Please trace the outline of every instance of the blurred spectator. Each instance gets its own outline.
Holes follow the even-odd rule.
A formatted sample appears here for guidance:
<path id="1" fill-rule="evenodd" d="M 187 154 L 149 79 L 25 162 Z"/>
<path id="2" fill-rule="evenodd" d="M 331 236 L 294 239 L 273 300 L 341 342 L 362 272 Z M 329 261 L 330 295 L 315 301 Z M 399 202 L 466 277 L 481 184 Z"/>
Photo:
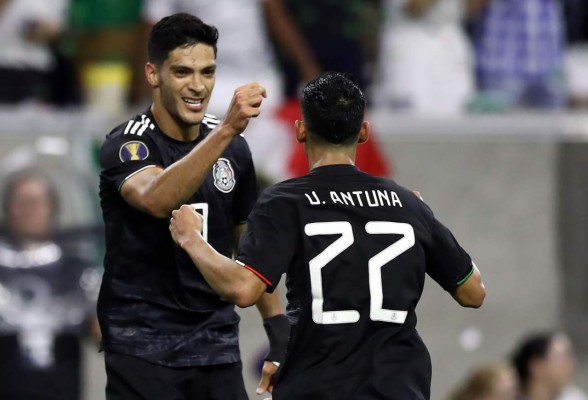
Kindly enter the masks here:
<path id="1" fill-rule="evenodd" d="M 468 0 L 385 0 L 386 10 L 385 26 L 382 37 L 379 72 L 375 87 L 376 104 L 383 107 L 412 112 L 439 115 L 454 115 L 462 113 L 474 92 L 473 65 L 473 57 L 471 48 L 462 26 Z"/>
<path id="2" fill-rule="evenodd" d="M 519 107 L 530 108 L 559 109 L 564 105 L 565 93 L 563 70 L 564 31 L 562 10 L 559 0 L 489 0 L 477 24 L 475 36 L 477 72 L 480 95 L 473 106 L 475 110 L 506 110 Z"/>
<path id="3" fill-rule="evenodd" d="M 63 31 L 68 1 L 64 0 L 0 0 L 0 103 L 16 103 L 31 100 L 46 100 L 50 98 L 50 74 L 57 64 L 52 47 Z"/>
<path id="4" fill-rule="evenodd" d="M 562 0 L 566 24 L 566 36 L 568 43 L 588 42 L 588 2 L 585 0 Z"/>
<path id="5" fill-rule="evenodd" d="M 309 172 L 303 146 L 295 144 L 293 131 L 295 119 L 300 119 L 299 88 L 322 71 L 331 70 L 350 73 L 361 88 L 365 89 L 371 79 L 368 66 L 373 53 L 370 49 L 376 44 L 379 31 L 379 0 L 352 0 L 341 2 L 326 0 L 307 1 L 287 0 L 263 0 L 266 26 L 275 45 L 276 53 L 282 72 L 282 85 L 285 101 L 277 112 L 277 116 L 291 132 L 290 147 L 291 151 L 287 165 L 287 176 L 299 176 Z M 374 175 L 389 176 L 391 172 L 387 160 L 378 148 L 373 130 L 371 140 L 358 148 L 356 163 L 359 168 Z"/>
<path id="6" fill-rule="evenodd" d="M 270 35 L 276 46 L 276 53 L 283 75 L 283 90 L 286 98 L 297 98 L 302 85 L 317 76 L 321 71 L 330 70 L 351 73 L 361 88 L 365 89 L 370 78 L 366 69 L 368 58 L 367 43 L 377 42 L 379 21 L 379 0 L 351 0 L 340 2 L 327 0 L 309 1 L 285 0 L 264 0 L 266 22 Z"/>
<path id="7" fill-rule="evenodd" d="M 82 366 L 81 353 L 81 339 L 90 332 L 98 339 L 99 335 L 95 318 L 95 298 L 99 284 L 99 278 L 85 251 L 76 246 L 74 241 L 61 237 L 55 230 L 58 207 L 57 193 L 48 180 L 35 171 L 27 170 L 11 175 L 4 186 L 2 201 L 4 216 L 3 230 L 0 239 L 0 355 L 0 397 L 4 400 L 76 400 L 80 399 Z"/>
<path id="8" fill-rule="evenodd" d="M 513 368 L 507 364 L 500 364 L 487 364 L 481 365 L 472 370 L 463 382 L 447 400 L 516 400 L 518 391 L 518 383 L 516 375 Z"/>
<path id="9" fill-rule="evenodd" d="M 575 360 L 572 345 L 568 337 L 562 333 L 557 332 L 553 333 L 540 333 L 527 336 L 522 340 L 514 352 L 512 362 L 520 380 L 521 388 L 521 400 L 584 400 L 588 398 L 580 391 L 570 387 L 575 369 Z"/>
<path id="10" fill-rule="evenodd" d="M 133 95 L 128 91 L 133 89 L 133 67 L 136 63 L 137 57 L 141 55 L 140 49 L 144 44 L 140 35 L 140 14 L 143 0 L 71 0 L 71 6 L 70 19 L 75 41 L 74 57 L 83 87 L 85 104 L 91 109 L 115 115 L 125 110 L 129 99 Z M 144 80 L 144 75 L 142 70 L 139 79 Z"/>
<path id="11" fill-rule="evenodd" d="M 588 108 L 588 75 L 586 72 L 588 69 L 588 2 L 585 0 L 563 0 L 566 21 L 567 33 L 567 38 L 569 45 L 565 57 L 565 72 L 567 84 L 568 98 L 568 102 L 571 108 Z"/>

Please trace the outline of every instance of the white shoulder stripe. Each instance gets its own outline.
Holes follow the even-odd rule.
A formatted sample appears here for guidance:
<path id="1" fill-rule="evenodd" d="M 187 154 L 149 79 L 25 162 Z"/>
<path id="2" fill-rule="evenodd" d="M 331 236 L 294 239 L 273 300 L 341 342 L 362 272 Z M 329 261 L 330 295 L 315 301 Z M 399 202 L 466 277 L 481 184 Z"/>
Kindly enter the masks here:
<path id="1" fill-rule="evenodd" d="M 147 128 L 154 130 L 155 126 L 145 114 L 142 113 L 140 122 L 134 119 L 128 122 L 123 134 L 135 134 L 141 137 Z"/>
<path id="2" fill-rule="evenodd" d="M 215 116 L 211 114 L 205 114 L 204 117 L 204 119 L 208 119 L 212 121 L 220 122 L 220 120 Z"/>

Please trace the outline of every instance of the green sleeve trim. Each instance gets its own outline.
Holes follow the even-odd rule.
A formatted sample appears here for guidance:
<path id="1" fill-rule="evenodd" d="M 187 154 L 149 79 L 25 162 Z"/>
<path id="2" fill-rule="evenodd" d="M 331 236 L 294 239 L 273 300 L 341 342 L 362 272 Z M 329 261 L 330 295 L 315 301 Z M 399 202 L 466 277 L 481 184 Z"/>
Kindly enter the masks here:
<path id="1" fill-rule="evenodd" d="M 117 189 L 120 194 L 121 189 L 124 184 L 128 179 L 128 177 L 126 178 L 122 181 L 118 187 L 118 189 Z"/>
<path id="2" fill-rule="evenodd" d="M 240 222 L 239 221 L 238 225 L 242 225 L 247 223 L 247 220 L 244 220 Z"/>
<path id="3" fill-rule="evenodd" d="M 458 287 L 462 285 L 474 272 L 474 268 L 472 265 L 472 268 L 470 272 L 461 280 L 460 280 L 457 284 Z"/>

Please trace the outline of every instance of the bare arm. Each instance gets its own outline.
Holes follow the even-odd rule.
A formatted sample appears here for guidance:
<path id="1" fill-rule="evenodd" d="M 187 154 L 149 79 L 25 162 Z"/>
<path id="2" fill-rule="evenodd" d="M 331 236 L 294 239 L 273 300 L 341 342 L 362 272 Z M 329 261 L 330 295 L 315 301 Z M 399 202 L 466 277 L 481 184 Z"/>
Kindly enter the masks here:
<path id="1" fill-rule="evenodd" d="M 479 308 L 483 303 L 486 294 L 485 287 L 482 281 L 480 272 L 475 264 L 473 262 L 473 272 L 470 277 L 453 291 L 452 296 L 460 305 L 464 307 Z"/>
<path id="2" fill-rule="evenodd" d="M 248 307 L 256 303 L 266 290 L 267 285 L 251 271 L 243 267 L 233 260 L 220 254 L 205 241 L 201 235 L 202 223 L 202 217 L 190 206 L 184 205 L 173 211 L 170 226 L 170 230 L 173 238 L 188 254 L 210 286 L 223 298 L 241 307 Z"/>
<path id="3" fill-rule="evenodd" d="M 236 90 L 226 117 L 207 137 L 186 156 L 164 170 L 160 168 L 148 168 L 134 175 L 123 184 L 121 190 L 122 197 L 132 206 L 159 218 L 165 218 L 176 208 L 185 203 L 199 188 L 214 163 L 220 156 L 234 137 L 244 131 L 250 118 L 259 116 L 261 103 L 266 94 L 265 89 L 256 83 L 251 83 Z"/>
<path id="4" fill-rule="evenodd" d="M 322 68 L 315 59 L 305 38 L 302 36 L 281 0 L 262 0 L 266 25 L 270 34 L 274 37 L 276 41 L 286 52 L 293 62 L 297 65 L 301 78 L 306 82 L 311 80 L 320 74 Z"/>
<path id="5" fill-rule="evenodd" d="M 262 318 L 264 319 L 285 313 L 280 301 L 279 296 L 277 289 L 272 293 L 264 293 L 260 298 L 256 305 Z M 246 226 L 244 223 L 235 227 L 234 234 L 234 239 L 233 243 L 234 249 L 234 253 L 236 253 L 238 242 Z"/>

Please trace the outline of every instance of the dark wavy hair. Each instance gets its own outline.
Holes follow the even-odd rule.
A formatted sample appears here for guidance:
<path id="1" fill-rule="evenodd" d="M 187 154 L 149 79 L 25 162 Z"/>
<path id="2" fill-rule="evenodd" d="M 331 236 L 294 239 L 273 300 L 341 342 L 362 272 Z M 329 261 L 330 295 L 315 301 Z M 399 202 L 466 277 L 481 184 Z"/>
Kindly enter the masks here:
<path id="1" fill-rule="evenodd" d="M 530 335 L 522 340 L 512 356 L 512 363 L 516 371 L 523 386 L 524 386 L 529 382 L 530 374 L 530 365 L 532 360 L 537 359 L 544 359 L 547 355 L 550 345 L 557 333 L 553 332 L 542 332 Z"/>
<path id="2" fill-rule="evenodd" d="M 349 74 L 337 72 L 326 72 L 307 84 L 302 92 L 301 105 L 303 119 L 309 132 L 321 138 L 328 143 L 337 145 L 341 144 L 348 145 L 356 141 L 363 122 L 366 102 L 362 91 Z"/>
<path id="3" fill-rule="evenodd" d="M 213 47 L 215 56 L 217 52 L 218 31 L 216 27 L 205 24 L 202 20 L 195 16 L 185 13 L 178 13 L 163 18 L 154 25 L 151 31 L 148 43 L 148 61 L 159 66 L 166 60 L 170 52 L 177 48 L 202 43 Z"/>

